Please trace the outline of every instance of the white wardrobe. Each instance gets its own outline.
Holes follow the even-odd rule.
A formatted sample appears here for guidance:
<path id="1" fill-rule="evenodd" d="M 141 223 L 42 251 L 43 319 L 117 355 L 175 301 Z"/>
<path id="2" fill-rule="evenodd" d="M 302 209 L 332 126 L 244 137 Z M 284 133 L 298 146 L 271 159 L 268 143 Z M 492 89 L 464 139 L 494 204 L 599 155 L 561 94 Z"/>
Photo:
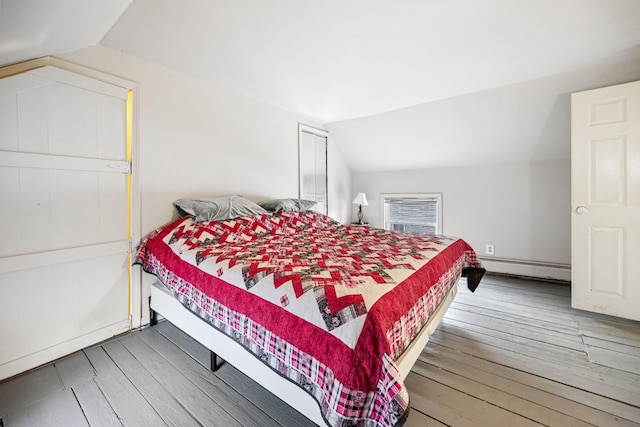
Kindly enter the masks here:
<path id="1" fill-rule="evenodd" d="M 6 378 L 115 335 L 131 328 L 132 301 L 140 292 L 132 292 L 130 249 L 131 231 L 131 120 L 130 89 L 49 65 L 49 61 L 35 61 L 34 65 L 1 69 L 0 90 L 0 379 Z"/>

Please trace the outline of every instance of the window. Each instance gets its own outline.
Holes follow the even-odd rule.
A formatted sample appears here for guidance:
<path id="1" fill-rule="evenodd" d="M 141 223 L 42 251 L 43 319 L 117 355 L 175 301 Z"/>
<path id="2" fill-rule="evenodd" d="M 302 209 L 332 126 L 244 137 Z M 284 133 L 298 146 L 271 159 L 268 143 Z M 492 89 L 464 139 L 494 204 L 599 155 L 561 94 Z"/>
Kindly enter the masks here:
<path id="1" fill-rule="evenodd" d="M 382 194 L 383 218 L 383 225 L 385 229 L 395 231 L 416 234 L 442 234 L 442 194 Z"/>
<path id="2" fill-rule="evenodd" d="M 312 209 L 325 214 L 328 214 L 328 196 L 327 189 L 328 185 L 327 166 L 327 141 L 328 135 L 325 131 L 300 124 L 299 127 L 299 196 L 301 199 L 314 200 L 318 202 Z"/>

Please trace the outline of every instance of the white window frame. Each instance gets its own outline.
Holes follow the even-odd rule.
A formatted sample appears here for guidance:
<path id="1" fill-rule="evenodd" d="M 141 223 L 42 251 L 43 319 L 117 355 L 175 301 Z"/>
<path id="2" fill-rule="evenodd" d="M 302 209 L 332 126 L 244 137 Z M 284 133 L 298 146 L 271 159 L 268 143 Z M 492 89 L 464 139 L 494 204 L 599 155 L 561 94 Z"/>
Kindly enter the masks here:
<path id="1" fill-rule="evenodd" d="M 443 225 L 442 214 L 443 210 L 442 205 L 442 193 L 383 193 L 381 196 L 381 213 L 382 227 L 388 230 L 385 205 L 388 199 L 426 200 L 434 200 L 436 203 L 436 213 L 437 217 L 436 222 L 436 234 L 442 234 Z"/>

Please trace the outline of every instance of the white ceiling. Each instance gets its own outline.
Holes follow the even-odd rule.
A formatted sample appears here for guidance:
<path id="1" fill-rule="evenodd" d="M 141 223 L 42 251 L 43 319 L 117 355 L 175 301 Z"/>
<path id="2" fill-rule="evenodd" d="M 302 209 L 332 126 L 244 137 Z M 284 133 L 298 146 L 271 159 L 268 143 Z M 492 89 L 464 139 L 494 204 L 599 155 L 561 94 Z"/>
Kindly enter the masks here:
<path id="1" fill-rule="evenodd" d="M 640 44 L 640 0 L 459 0 L 452 1 L 404 0 L 393 2 L 382 0 L 242 0 L 90 0 L 0 0 L 0 63 L 4 64 L 46 55 L 62 53 L 99 43 L 196 77 L 231 91 L 326 123 L 365 116 L 554 74 L 594 63 Z"/>
<path id="2" fill-rule="evenodd" d="M 446 166 L 459 163 L 464 154 L 480 163 L 568 157 L 568 83 L 531 85 L 511 92 L 497 91 L 469 99 L 462 104 L 448 102 L 432 108 L 426 104 L 556 75 L 572 76 L 574 71 L 602 63 L 615 64 L 615 58 L 627 52 L 640 52 L 640 0 L 397 0 L 241 0 L 0 0 L 0 65 L 47 55 L 54 55 L 99 44 L 157 63 L 224 89 L 328 124 L 333 136 L 340 137 L 344 157 L 354 170 L 371 170 Z M 451 119 L 461 116 L 459 105 L 476 106 L 482 114 L 464 110 L 466 132 L 451 132 L 460 127 Z M 522 110 L 522 91 L 538 103 Z M 482 113 L 483 105 L 495 105 L 490 116 Z M 562 110 L 545 125 L 549 110 Z M 493 123 L 511 123 L 497 132 Z M 520 127 L 519 118 L 535 116 Z M 387 151 L 394 145 L 396 159 Z M 560 92 L 546 92 L 555 85 Z"/>
<path id="3" fill-rule="evenodd" d="M 365 116 L 462 94 L 555 74 L 596 62 L 640 43 L 640 0 L 398 0 L 242 0 L 135 0 L 100 43 L 186 73 L 246 96 L 298 113 L 313 117 L 325 123 Z"/>
<path id="4" fill-rule="evenodd" d="M 44 56 L 57 54 L 99 44 L 100 41 L 130 4 L 131 0 L 0 0 L 0 65 L 8 64 Z"/>

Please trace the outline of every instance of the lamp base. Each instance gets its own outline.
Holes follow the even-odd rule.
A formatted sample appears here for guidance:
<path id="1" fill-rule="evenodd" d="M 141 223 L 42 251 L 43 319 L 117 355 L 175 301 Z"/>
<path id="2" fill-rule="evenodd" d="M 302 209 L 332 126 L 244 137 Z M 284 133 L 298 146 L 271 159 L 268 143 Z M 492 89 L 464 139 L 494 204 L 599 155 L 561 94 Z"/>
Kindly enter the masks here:
<path id="1" fill-rule="evenodd" d="M 358 220 L 358 224 L 360 225 L 364 225 L 363 218 L 362 205 L 359 205 L 359 210 L 357 214 Z"/>

